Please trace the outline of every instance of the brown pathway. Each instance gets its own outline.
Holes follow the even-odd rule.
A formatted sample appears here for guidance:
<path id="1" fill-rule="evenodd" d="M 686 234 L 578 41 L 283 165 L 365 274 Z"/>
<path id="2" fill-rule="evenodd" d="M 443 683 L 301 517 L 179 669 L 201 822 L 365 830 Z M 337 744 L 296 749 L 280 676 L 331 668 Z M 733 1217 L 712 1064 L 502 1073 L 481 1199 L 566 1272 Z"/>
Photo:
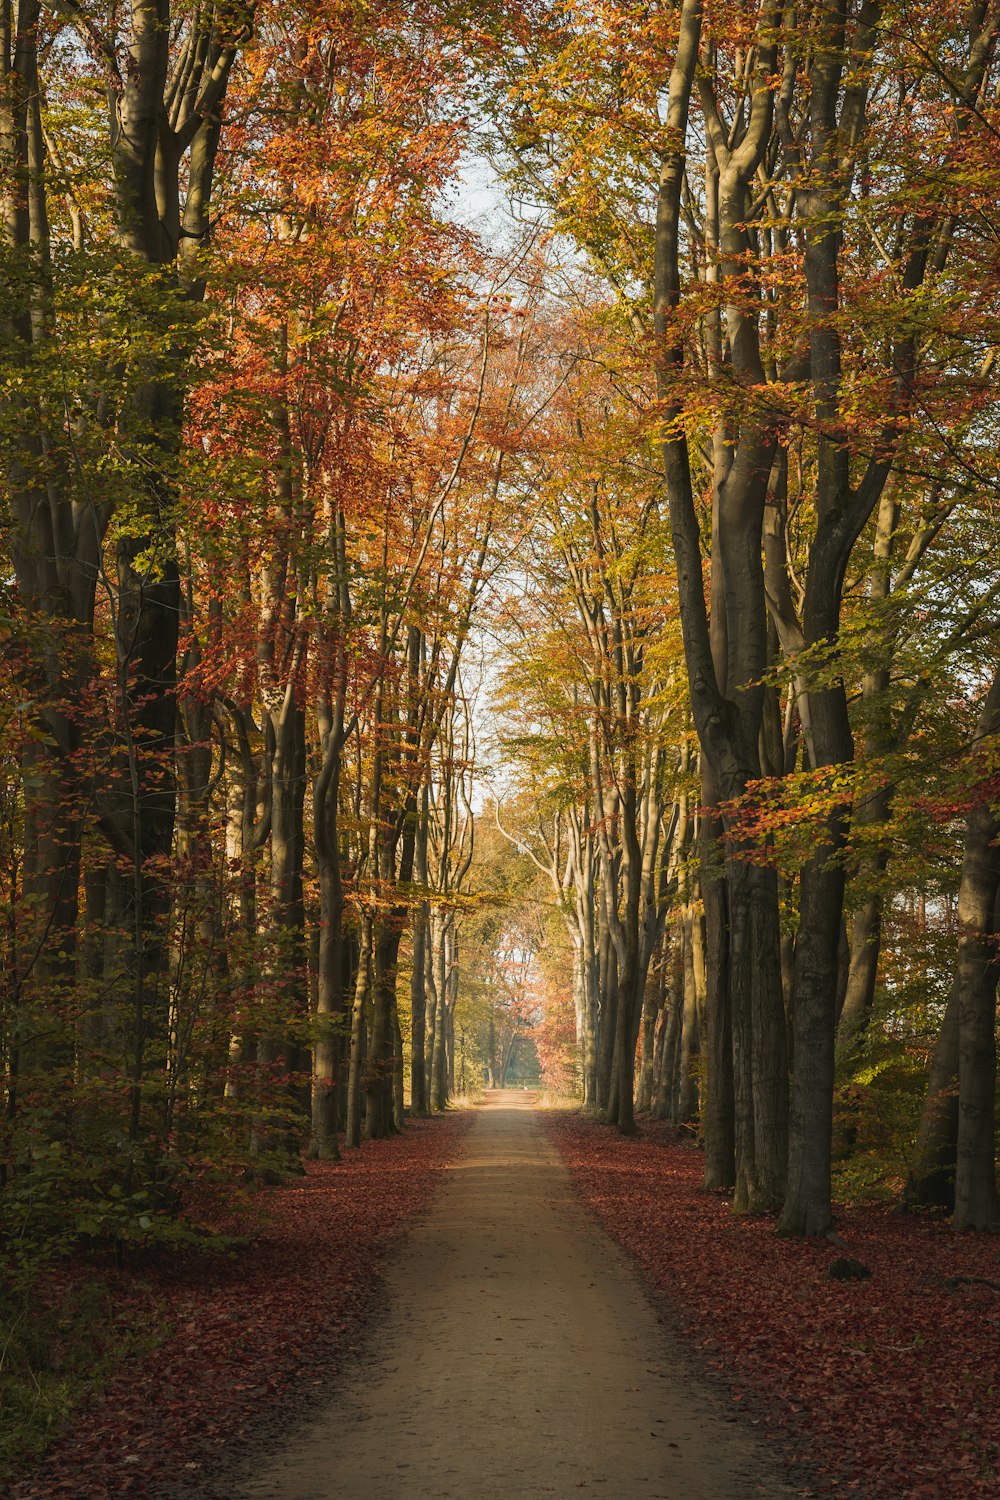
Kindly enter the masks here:
<path id="1" fill-rule="evenodd" d="M 777 1500 L 797 1493 L 778 1479 L 764 1447 L 728 1418 L 717 1397 L 693 1386 L 629 1264 L 574 1197 L 569 1175 L 539 1125 L 528 1096 L 509 1092 L 489 1096 L 428 1215 L 409 1234 L 388 1270 L 388 1312 L 373 1332 L 368 1349 L 327 1408 L 232 1491 L 241 1500 L 517 1500 L 590 1494 L 641 1500 Z"/>

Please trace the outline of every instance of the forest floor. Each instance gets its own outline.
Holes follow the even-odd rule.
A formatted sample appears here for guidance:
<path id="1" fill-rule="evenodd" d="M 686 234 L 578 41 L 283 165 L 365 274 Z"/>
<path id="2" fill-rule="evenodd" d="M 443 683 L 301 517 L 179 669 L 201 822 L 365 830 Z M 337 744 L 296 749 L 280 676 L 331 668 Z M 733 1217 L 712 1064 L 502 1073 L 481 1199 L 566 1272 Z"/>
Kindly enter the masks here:
<path id="1" fill-rule="evenodd" d="M 588 1488 L 606 1496 L 715 1500 L 842 1495 L 862 1500 L 983 1500 L 1000 1494 L 1000 1302 L 997 1242 L 987 1236 L 955 1236 L 938 1220 L 860 1209 L 842 1212 L 837 1227 L 846 1246 L 778 1239 L 767 1217 L 733 1217 L 726 1196 L 701 1192 L 701 1154 L 673 1127 L 645 1123 L 631 1141 L 574 1113 L 535 1110 L 531 1094 L 489 1095 L 481 1108 L 409 1125 L 402 1138 L 368 1144 L 342 1163 L 311 1166 L 302 1180 L 265 1192 L 267 1219 L 252 1244 L 219 1263 L 184 1255 L 102 1274 L 110 1314 L 147 1333 L 76 1416 L 39 1470 L 6 1492 L 17 1500 L 352 1500 L 565 1497 Z M 829 1281 L 829 1262 L 846 1253 L 872 1269 L 870 1281 Z"/>
<path id="2" fill-rule="evenodd" d="M 677 1128 L 643 1120 L 639 1139 L 628 1139 L 573 1112 L 545 1114 L 548 1133 L 566 1160 L 581 1196 L 613 1237 L 633 1254 L 647 1284 L 698 1362 L 803 1478 L 796 1493 L 884 1500 L 995 1500 L 1000 1491 L 1000 1245 L 993 1235 L 956 1235 L 940 1217 L 902 1214 L 886 1207 L 840 1209 L 835 1227 L 841 1244 L 779 1238 L 768 1216 L 733 1216 L 727 1196 L 702 1191 L 703 1155 Z M 839 1281 L 828 1278 L 830 1262 L 847 1255 L 870 1269 L 870 1280 Z"/>
<path id="3" fill-rule="evenodd" d="M 82 1259 L 60 1266 L 48 1293 L 63 1309 L 99 1293 L 106 1327 L 94 1321 L 95 1368 L 103 1367 L 102 1385 L 81 1404 L 37 1471 L 6 1488 L 0 1475 L 2 1500 L 152 1500 L 152 1496 L 230 1496 L 227 1472 L 252 1441 L 255 1451 L 325 1395 L 330 1382 L 355 1356 L 379 1298 L 383 1260 L 406 1223 L 424 1209 L 471 1120 L 467 1111 L 410 1123 L 402 1137 L 368 1143 L 338 1163 L 309 1164 L 303 1177 L 263 1191 L 253 1203 L 253 1217 L 225 1225 L 251 1232 L 252 1243 L 220 1258 L 183 1250 L 134 1261 L 123 1269 Z M 116 1341 L 136 1352 L 123 1359 L 115 1354 L 116 1337 L 123 1327 L 139 1336 Z"/>
<path id="4" fill-rule="evenodd" d="M 534 1500 L 551 1494 L 565 1499 L 582 1491 L 655 1500 L 746 1500 L 793 1495 L 757 1437 L 690 1376 L 684 1356 L 647 1299 L 633 1267 L 579 1202 L 568 1172 L 542 1127 L 531 1095 L 510 1091 L 486 1097 L 459 1156 L 444 1175 L 430 1211 L 415 1225 L 387 1270 L 384 1312 L 363 1357 L 328 1405 L 290 1433 L 287 1442 L 269 1457 L 259 1454 L 231 1483 L 230 1496 L 251 1500 L 422 1500 L 475 1496 L 477 1500 Z"/>

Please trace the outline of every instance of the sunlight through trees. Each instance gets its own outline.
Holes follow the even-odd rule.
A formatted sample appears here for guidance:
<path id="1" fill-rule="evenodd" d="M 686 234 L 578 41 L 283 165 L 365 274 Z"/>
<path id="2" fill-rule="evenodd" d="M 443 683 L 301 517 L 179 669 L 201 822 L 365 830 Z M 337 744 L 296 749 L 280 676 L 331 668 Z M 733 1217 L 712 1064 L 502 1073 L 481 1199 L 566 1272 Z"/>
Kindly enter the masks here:
<path id="1" fill-rule="evenodd" d="M 2 22 L 0 416 L 6 493 L 0 590 L 0 1261 L 19 1307 L 53 1259 L 99 1244 L 123 1254 L 201 1234 L 193 1202 L 330 1161 L 515 1073 L 633 1136 L 646 1116 L 675 1122 L 704 1148 L 704 1183 L 793 1236 L 827 1235 L 837 1201 L 875 1194 L 952 1213 L 955 1228 L 1000 1231 L 996 1173 L 996 937 L 1000 896 L 997 389 L 1000 15 L 988 4 L 582 3 L 179 5 L 10 2 Z"/>

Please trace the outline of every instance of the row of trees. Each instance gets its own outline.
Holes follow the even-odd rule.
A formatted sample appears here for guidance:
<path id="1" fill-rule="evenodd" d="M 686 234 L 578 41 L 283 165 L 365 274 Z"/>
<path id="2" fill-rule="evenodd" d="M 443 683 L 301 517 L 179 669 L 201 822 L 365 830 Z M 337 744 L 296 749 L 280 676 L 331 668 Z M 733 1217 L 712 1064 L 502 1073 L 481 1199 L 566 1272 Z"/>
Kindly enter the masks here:
<path id="1" fill-rule="evenodd" d="M 948 933 L 951 989 L 926 965 L 923 1030 L 939 1032 L 909 1196 L 953 1203 L 959 1227 L 999 1227 L 995 1166 L 995 929 L 996 535 L 995 388 L 998 18 L 995 6 L 727 5 L 558 5 L 507 74 L 512 103 L 496 128 L 513 177 L 587 259 L 604 297 L 603 348 L 580 341 L 580 358 L 605 371 L 606 395 L 575 416 L 579 465 L 571 485 L 556 475 L 548 514 L 558 585 L 539 603 L 535 750 L 552 770 L 553 802 L 532 850 L 559 894 L 574 941 L 585 1093 L 630 1131 L 632 1064 L 644 1003 L 654 1021 L 643 1042 L 643 1101 L 653 1065 L 701 1042 L 706 1185 L 733 1188 L 738 1209 L 779 1210 L 784 1231 L 811 1234 L 830 1228 L 836 1067 L 858 1067 L 899 906 L 915 881 L 926 922 Z M 883 1017 L 883 1035 L 913 1034 L 898 999 Z M 686 1115 L 687 1064 L 678 1083 L 657 1085 Z M 666 1012 L 655 992 L 672 966 L 676 996 Z M 618 438 L 630 418 L 646 437 L 623 450 Z M 672 959 L 655 956 L 669 915 Z M 683 649 L 652 660 L 678 634 Z M 550 753 L 573 742 L 577 760 Z"/>
<path id="2" fill-rule="evenodd" d="M 526 375 L 538 336 L 519 269 L 526 251 L 491 258 L 447 208 L 461 159 L 470 57 L 487 44 L 452 7 L 416 19 L 407 5 L 200 6 L 42 7 L 29 1 L 4 8 L 2 183 L 5 199 L 2 413 L 6 484 L 2 746 L 3 990 L 0 996 L 0 1185 L 11 1246 L 81 1232 L 136 1240 L 169 1227 L 192 1172 L 239 1163 L 265 1175 L 400 1127 L 406 1086 L 414 1114 L 443 1107 L 455 1082 L 456 916 L 472 858 L 473 723 L 465 675 L 468 639 L 496 563 L 516 542 L 523 502 L 509 466 L 524 446 L 536 386 Z"/>

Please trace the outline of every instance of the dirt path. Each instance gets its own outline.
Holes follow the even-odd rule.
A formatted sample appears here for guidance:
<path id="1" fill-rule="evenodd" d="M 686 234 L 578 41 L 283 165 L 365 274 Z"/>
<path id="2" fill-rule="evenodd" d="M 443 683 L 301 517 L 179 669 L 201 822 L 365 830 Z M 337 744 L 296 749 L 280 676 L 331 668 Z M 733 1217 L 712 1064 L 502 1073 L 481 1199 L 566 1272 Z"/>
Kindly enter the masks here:
<path id="1" fill-rule="evenodd" d="M 232 1492 L 246 1500 L 441 1500 L 512 1500 L 516 1497 L 575 1496 L 585 1489 L 607 1496 L 670 1500 L 739 1500 L 790 1495 L 761 1447 L 728 1419 L 714 1396 L 693 1387 L 627 1261 L 575 1200 L 568 1175 L 540 1127 L 527 1095 L 496 1094 L 479 1110 L 463 1156 L 450 1170 L 431 1212 L 411 1232 L 388 1270 L 388 1312 L 374 1332 L 368 1352 L 348 1376 L 349 1389 Z"/>

